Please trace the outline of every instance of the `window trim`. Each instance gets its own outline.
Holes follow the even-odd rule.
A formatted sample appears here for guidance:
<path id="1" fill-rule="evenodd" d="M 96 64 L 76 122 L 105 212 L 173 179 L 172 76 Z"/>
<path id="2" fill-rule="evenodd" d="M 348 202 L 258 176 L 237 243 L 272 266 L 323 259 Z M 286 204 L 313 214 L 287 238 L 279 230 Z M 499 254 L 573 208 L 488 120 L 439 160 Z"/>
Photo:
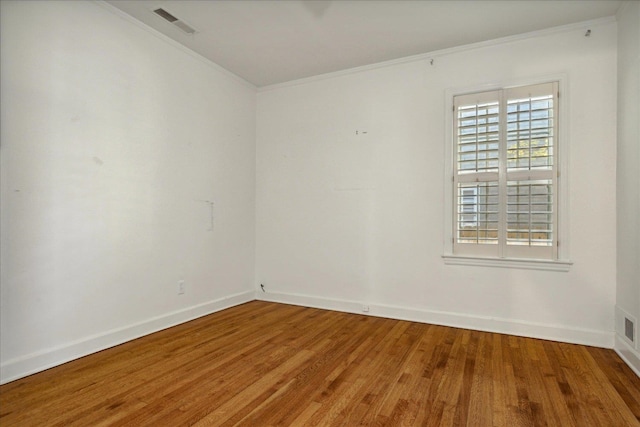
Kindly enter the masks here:
<path id="1" fill-rule="evenodd" d="M 450 88 L 445 90 L 445 117 L 444 218 L 444 245 L 443 257 L 445 264 L 500 267 L 558 271 L 568 271 L 572 263 L 569 258 L 569 179 L 569 127 L 568 86 L 566 74 L 554 74 L 525 79 L 498 82 L 468 87 Z M 455 237 L 454 222 L 455 207 L 454 192 L 455 151 L 454 136 L 454 97 L 472 93 L 492 91 L 546 83 L 557 82 L 559 93 L 557 110 L 558 124 L 557 145 L 554 150 L 556 173 L 557 203 L 557 251 L 554 259 L 548 259 L 501 257 L 489 257 L 483 254 L 475 255 L 466 255 L 455 254 L 453 250 Z"/>
<path id="2" fill-rule="evenodd" d="M 566 260 L 545 260 L 533 259 L 501 258 L 477 257 L 454 255 L 442 255 L 445 265 L 485 266 L 491 267 L 512 268 L 553 271 L 568 272 L 573 262 Z"/>

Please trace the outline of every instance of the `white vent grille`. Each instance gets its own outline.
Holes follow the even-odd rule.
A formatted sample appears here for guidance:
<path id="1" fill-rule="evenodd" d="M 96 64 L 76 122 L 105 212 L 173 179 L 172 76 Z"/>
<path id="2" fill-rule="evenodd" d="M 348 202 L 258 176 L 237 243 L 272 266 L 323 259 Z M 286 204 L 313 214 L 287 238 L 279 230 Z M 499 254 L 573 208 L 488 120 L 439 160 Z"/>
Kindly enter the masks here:
<path id="1" fill-rule="evenodd" d="M 625 323 L 624 327 L 625 333 L 625 337 L 628 339 L 632 342 L 634 341 L 634 331 L 635 327 L 634 322 L 630 319 L 626 317 L 625 318 Z"/>
<path id="2" fill-rule="evenodd" d="M 154 10 L 154 14 L 155 13 L 166 20 L 172 23 L 178 20 L 178 18 L 177 18 L 165 10 L 161 8 Z"/>
<path id="3" fill-rule="evenodd" d="M 177 27 L 184 32 L 188 34 L 195 34 L 196 30 L 192 27 L 169 12 L 161 8 L 153 10 L 154 13 L 173 25 Z"/>
<path id="4" fill-rule="evenodd" d="M 633 348 L 637 348 L 637 327 L 636 329 L 637 320 L 636 318 L 618 306 L 616 306 L 616 332 L 620 338 Z"/>
<path id="5" fill-rule="evenodd" d="M 172 23 L 186 33 L 189 34 L 195 34 L 196 31 L 193 28 L 186 24 L 182 21 L 179 20 Z"/>

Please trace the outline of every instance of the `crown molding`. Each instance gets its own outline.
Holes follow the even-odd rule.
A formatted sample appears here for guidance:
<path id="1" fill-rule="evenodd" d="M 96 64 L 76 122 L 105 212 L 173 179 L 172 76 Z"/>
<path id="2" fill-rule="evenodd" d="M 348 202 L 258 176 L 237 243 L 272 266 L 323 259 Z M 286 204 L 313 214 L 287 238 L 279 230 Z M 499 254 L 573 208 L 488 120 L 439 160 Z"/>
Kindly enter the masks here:
<path id="1" fill-rule="evenodd" d="M 476 50 L 488 47 L 506 44 L 524 40 L 548 36 L 554 34 L 571 32 L 580 29 L 591 28 L 597 26 L 604 25 L 616 22 L 616 16 L 610 16 L 593 20 L 583 21 L 576 23 L 510 36 L 469 44 L 434 51 L 358 67 L 323 74 L 276 84 L 258 87 L 258 93 L 320 81 L 377 69 L 398 65 L 422 61 L 432 60 L 436 58 L 468 51 Z"/>

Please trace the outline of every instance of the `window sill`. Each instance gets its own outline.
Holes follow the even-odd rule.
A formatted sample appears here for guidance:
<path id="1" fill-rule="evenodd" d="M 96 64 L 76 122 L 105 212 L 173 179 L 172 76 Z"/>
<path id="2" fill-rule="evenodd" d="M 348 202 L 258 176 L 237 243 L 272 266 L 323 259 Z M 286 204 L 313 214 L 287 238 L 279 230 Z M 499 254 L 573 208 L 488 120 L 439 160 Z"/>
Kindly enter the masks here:
<path id="1" fill-rule="evenodd" d="M 540 270 L 564 272 L 568 272 L 573 262 L 567 260 L 555 261 L 549 260 L 527 259 L 500 258 L 478 257 L 472 257 L 453 255 L 443 255 L 442 257 L 446 265 L 456 265 L 479 266 L 523 269 Z"/>

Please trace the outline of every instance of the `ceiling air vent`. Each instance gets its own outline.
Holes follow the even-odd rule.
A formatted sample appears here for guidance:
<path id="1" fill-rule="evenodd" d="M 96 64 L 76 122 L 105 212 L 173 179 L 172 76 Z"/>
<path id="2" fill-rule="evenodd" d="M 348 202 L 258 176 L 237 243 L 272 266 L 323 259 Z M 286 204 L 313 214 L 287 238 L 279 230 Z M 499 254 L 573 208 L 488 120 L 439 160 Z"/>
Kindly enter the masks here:
<path id="1" fill-rule="evenodd" d="M 184 32 L 188 34 L 195 34 L 196 30 L 167 11 L 161 8 L 157 8 L 153 12 L 167 21 L 172 24 L 176 26 Z"/>

